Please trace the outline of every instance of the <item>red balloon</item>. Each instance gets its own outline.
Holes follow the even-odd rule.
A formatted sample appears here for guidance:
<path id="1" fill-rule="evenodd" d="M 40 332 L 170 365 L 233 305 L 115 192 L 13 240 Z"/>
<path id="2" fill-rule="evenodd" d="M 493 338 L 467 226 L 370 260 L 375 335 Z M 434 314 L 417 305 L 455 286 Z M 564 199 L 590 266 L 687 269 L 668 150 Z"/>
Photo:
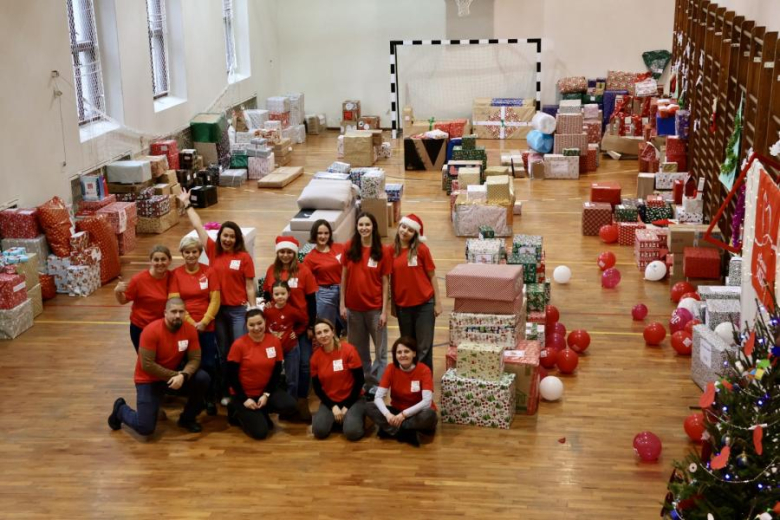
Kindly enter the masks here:
<path id="1" fill-rule="evenodd" d="M 548 328 L 553 326 L 557 322 L 558 322 L 560 317 L 558 309 L 552 305 L 547 305 L 545 311 L 546 316 L 546 320 L 545 324 Z"/>
<path id="2" fill-rule="evenodd" d="M 648 313 L 648 309 L 645 305 L 640 303 L 636 305 L 632 308 L 632 318 L 636 321 L 641 321 L 646 317 Z"/>
<path id="3" fill-rule="evenodd" d="M 618 227 L 613 224 L 609 225 L 605 225 L 600 228 L 599 233 L 600 238 L 606 243 L 613 243 L 617 241 L 619 234 Z"/>
<path id="4" fill-rule="evenodd" d="M 547 336 L 545 342 L 545 346 L 547 350 L 551 350 L 560 351 L 566 348 L 566 343 L 565 336 L 560 334 L 554 333 L 549 336 Z"/>
<path id="5" fill-rule="evenodd" d="M 545 335 L 548 337 L 553 334 L 559 334 L 565 338 L 566 334 L 566 327 L 562 322 L 558 321 L 549 327 L 545 329 Z"/>
<path id="6" fill-rule="evenodd" d="M 681 299 L 684 294 L 696 291 L 695 287 L 689 283 L 684 281 L 681 281 L 674 284 L 671 289 L 671 298 L 673 302 L 678 303 Z"/>
<path id="7" fill-rule="evenodd" d="M 591 340 L 589 335 L 587 331 L 581 329 L 577 329 L 572 331 L 569 335 L 567 339 L 567 343 L 570 348 L 579 354 L 583 352 L 587 349 L 589 345 Z"/>
<path id="8" fill-rule="evenodd" d="M 541 352 L 540 359 L 540 363 L 544 368 L 549 369 L 555 367 L 556 364 L 558 351 L 554 349 L 550 348 L 546 348 Z"/>
<path id="9" fill-rule="evenodd" d="M 694 317 L 691 312 L 684 308 L 676 308 L 672 313 L 669 323 L 671 333 L 684 330 L 685 325 Z"/>
<path id="10" fill-rule="evenodd" d="M 559 352 L 558 353 L 556 363 L 560 372 L 564 374 L 570 374 L 574 372 L 578 364 L 579 356 L 575 351 L 569 348 L 566 348 Z"/>
<path id="11" fill-rule="evenodd" d="M 690 298 L 694 299 L 698 301 L 701 301 L 701 297 L 698 293 L 694 291 L 695 292 L 689 292 L 684 294 L 680 297 L 680 301 L 684 300 L 686 298 Z"/>
<path id="12" fill-rule="evenodd" d="M 673 333 L 671 339 L 672 346 L 679 355 L 690 356 L 692 352 L 692 335 L 682 330 Z"/>
<path id="13" fill-rule="evenodd" d="M 636 435 L 633 441 L 633 446 L 635 451 L 642 461 L 649 462 L 658 460 L 662 450 L 662 444 L 660 439 L 656 435 L 651 432 L 645 431 Z"/>
<path id="14" fill-rule="evenodd" d="M 694 413 L 687 417 L 684 422 L 684 430 L 690 439 L 698 443 L 702 441 L 702 436 L 706 429 L 706 422 L 703 414 L 699 413 Z"/>
<path id="15" fill-rule="evenodd" d="M 692 336 L 693 332 L 693 327 L 696 325 L 701 324 L 703 323 L 699 320 L 694 318 L 687 322 L 683 330 Z"/>
<path id="16" fill-rule="evenodd" d="M 615 288 L 619 283 L 621 279 L 621 274 L 619 270 L 613 267 L 605 270 L 602 274 L 602 279 L 601 283 L 602 287 L 610 289 Z"/>
<path id="17" fill-rule="evenodd" d="M 549 375 L 547 369 L 543 366 L 539 367 L 540 381 L 542 380 Z"/>
<path id="18" fill-rule="evenodd" d="M 599 268 L 603 271 L 614 266 L 616 263 L 616 257 L 614 253 L 608 251 L 606 252 L 602 252 L 598 257 L 598 264 Z"/>
<path id="19" fill-rule="evenodd" d="M 662 324 L 657 322 L 652 322 L 645 327 L 643 335 L 647 345 L 656 346 L 660 344 L 666 336 L 666 330 Z"/>

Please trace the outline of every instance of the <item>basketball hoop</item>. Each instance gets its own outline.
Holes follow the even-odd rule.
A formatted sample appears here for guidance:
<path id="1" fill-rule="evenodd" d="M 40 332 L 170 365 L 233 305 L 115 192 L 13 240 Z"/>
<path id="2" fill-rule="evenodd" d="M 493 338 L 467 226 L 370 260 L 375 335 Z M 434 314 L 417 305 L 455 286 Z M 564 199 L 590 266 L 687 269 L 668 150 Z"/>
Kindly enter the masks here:
<path id="1" fill-rule="evenodd" d="M 456 0 L 457 5 L 458 9 L 458 16 L 463 17 L 467 16 L 471 13 L 469 9 L 473 0 Z"/>

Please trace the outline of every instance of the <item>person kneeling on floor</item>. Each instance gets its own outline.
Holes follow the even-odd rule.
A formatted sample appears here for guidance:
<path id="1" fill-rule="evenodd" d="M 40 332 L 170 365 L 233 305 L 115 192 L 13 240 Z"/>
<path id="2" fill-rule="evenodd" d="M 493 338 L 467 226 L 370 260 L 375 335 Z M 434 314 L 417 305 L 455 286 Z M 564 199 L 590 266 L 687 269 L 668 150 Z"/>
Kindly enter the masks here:
<path id="1" fill-rule="evenodd" d="M 181 298 L 170 298 L 165 305 L 164 318 L 152 322 L 143 329 L 134 377 L 137 393 L 137 411 L 132 409 L 121 396 L 115 401 L 112 413 L 107 420 L 112 430 L 120 430 L 122 422 L 141 435 L 148 436 L 154 432 L 161 402 L 168 388 L 181 391 L 189 397 L 177 425 L 193 433 L 201 432 L 203 427 L 195 420 L 204 407 L 204 400 L 210 381 L 208 374 L 199 369 L 201 357 L 197 328 L 184 321 L 185 305 Z M 187 362 L 181 371 L 175 371 L 186 355 Z"/>
<path id="2" fill-rule="evenodd" d="M 417 362 L 417 342 L 411 337 L 401 337 L 392 345 L 392 363 L 384 373 L 373 402 L 368 403 L 366 413 L 372 419 L 379 429 L 379 438 L 395 438 L 401 442 L 406 442 L 414 446 L 420 446 L 419 433 L 434 434 L 438 419 L 433 398 L 433 382 L 431 370 L 426 364 Z M 383 401 L 389 390 L 391 395 L 391 405 L 387 407 Z"/>

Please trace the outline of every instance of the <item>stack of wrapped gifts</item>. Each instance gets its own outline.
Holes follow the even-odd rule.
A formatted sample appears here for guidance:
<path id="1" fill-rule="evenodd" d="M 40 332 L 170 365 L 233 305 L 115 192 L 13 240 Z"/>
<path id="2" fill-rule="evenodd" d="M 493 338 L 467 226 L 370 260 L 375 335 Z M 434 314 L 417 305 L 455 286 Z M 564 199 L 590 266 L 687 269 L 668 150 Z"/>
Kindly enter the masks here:
<path id="1" fill-rule="evenodd" d="M 700 324 L 693 327 L 693 341 L 691 365 L 691 378 L 702 390 L 706 388 L 707 384 L 719 380 L 728 364 L 728 356 L 736 354 L 739 347 L 727 342 L 706 324 Z"/>
<path id="2" fill-rule="evenodd" d="M 686 280 L 685 267 L 685 248 L 709 248 L 718 253 L 719 249 L 715 245 L 703 239 L 709 226 L 698 224 L 678 224 L 669 227 L 669 249 L 672 256 L 672 269 L 670 275 L 670 283 Z M 710 279 L 701 279 L 697 277 L 691 277 L 690 282 L 699 285 L 703 283 L 711 284 L 720 277 L 720 267 L 718 267 L 718 276 Z M 693 258 L 689 260 L 691 273 L 698 274 L 696 252 Z M 720 240 L 724 238 L 717 227 L 712 231 L 713 237 Z M 741 281 L 734 284 L 740 285 Z"/>
<path id="3" fill-rule="evenodd" d="M 34 315 L 33 302 L 28 296 L 27 286 L 23 275 L 17 274 L 13 266 L 0 267 L 0 339 L 14 339 L 22 333 L 32 327 Z"/>
<path id="4" fill-rule="evenodd" d="M 327 132 L 327 122 L 325 114 L 307 114 L 305 117 L 305 122 L 308 134 L 316 135 Z"/>
<path id="5" fill-rule="evenodd" d="M 243 150 L 241 153 L 245 153 L 247 161 L 247 180 L 258 180 L 274 171 L 276 158 L 273 150 L 272 143 L 265 138 L 259 137 L 249 136 L 245 143 L 245 136 L 240 138 L 237 132 L 236 139 L 238 144 L 240 139 Z"/>
<path id="6" fill-rule="evenodd" d="M 27 296 L 32 301 L 33 315 L 35 318 L 43 312 L 43 303 L 42 292 L 40 282 L 40 272 L 39 259 L 36 253 L 28 253 L 25 248 L 15 247 L 3 251 L 0 261 L 0 267 L 4 266 L 5 272 L 19 275 L 24 279 Z"/>
<path id="7" fill-rule="evenodd" d="M 469 190 L 465 192 L 460 190 L 454 198 L 452 217 L 455 236 L 464 237 L 478 237 L 480 227 L 487 226 L 492 228 L 496 237 L 507 237 L 512 235 L 514 216 L 514 194 L 511 184 L 511 178 L 503 176 L 509 182 L 504 182 L 498 177 L 493 177 L 492 184 L 481 186 L 468 186 Z M 488 200 L 488 189 L 492 189 L 493 199 Z"/>
<path id="8" fill-rule="evenodd" d="M 361 176 L 360 183 L 360 190 L 361 198 L 360 203 L 362 211 L 372 214 L 375 218 L 377 222 L 377 226 L 380 236 L 384 237 L 388 236 L 389 227 L 388 212 L 388 204 L 393 205 L 388 200 L 386 190 L 385 172 L 382 169 L 376 168 L 368 171 Z"/>
<path id="9" fill-rule="evenodd" d="M 227 120 L 224 114 L 210 113 L 202 113 L 195 116 L 190 122 L 190 129 L 195 149 L 199 155 L 203 157 L 203 161 L 206 166 L 213 165 L 218 165 L 225 169 L 230 167 L 230 145 Z"/>
<path id="10" fill-rule="evenodd" d="M 342 115 L 341 132 L 342 134 L 349 130 L 358 130 L 357 123 L 361 116 L 361 104 L 359 100 L 346 100 L 342 102 Z"/>
<path id="11" fill-rule="evenodd" d="M 136 228 L 138 221 L 137 202 L 116 202 L 98 210 L 96 213 L 105 215 L 110 223 L 117 237 L 119 248 L 119 254 L 124 255 L 134 250 L 136 243 Z"/>
<path id="12" fill-rule="evenodd" d="M 178 145 L 176 140 L 170 139 L 168 140 L 162 140 L 151 143 L 149 152 L 150 156 L 165 156 L 167 164 L 169 169 L 175 170 L 179 169 L 179 158 Z"/>
<path id="13" fill-rule="evenodd" d="M 296 92 L 298 93 L 289 93 L 285 95 L 289 101 L 289 117 L 290 131 L 288 137 L 296 144 L 304 143 L 306 138 L 305 115 L 304 93 Z"/>
<path id="14" fill-rule="evenodd" d="M 61 257 L 50 255 L 48 261 L 48 274 L 54 277 L 57 292 L 74 296 L 89 296 L 101 286 L 101 278 L 100 263 L 103 255 L 98 247 L 89 245 L 89 234 L 83 231 L 73 234 L 70 240 L 70 256 Z"/>
<path id="15" fill-rule="evenodd" d="M 476 98 L 473 103 L 472 116 L 472 125 L 473 131 L 480 139 L 525 139 L 531 129 L 531 122 L 535 113 L 535 101 L 531 99 L 509 98 Z"/>
<path id="16" fill-rule="evenodd" d="M 122 229 L 122 220 L 132 220 L 135 212 L 136 224 L 136 232 L 141 234 L 150 233 L 162 233 L 178 223 L 179 213 L 176 209 L 177 205 L 176 196 L 172 194 L 162 195 L 156 195 L 153 187 L 149 187 L 142 190 L 137 194 L 136 201 L 132 207 L 128 205 L 113 207 L 111 212 L 105 212 L 116 231 Z M 120 238 L 124 248 L 133 243 L 134 238 L 131 233 Z M 202 186 L 194 186 L 190 191 L 191 202 L 194 193 L 203 188 Z M 123 232 L 117 232 L 118 237 L 127 230 Z M 216 191 L 216 187 L 212 187 Z"/>
<path id="17" fill-rule="evenodd" d="M 663 247 L 663 240 L 654 230 L 648 229 L 637 229 L 635 232 L 634 256 L 638 267 L 640 271 L 644 272 L 645 268 L 652 262 L 658 260 L 665 260 L 665 256 L 668 250 Z"/>
<path id="18" fill-rule="evenodd" d="M 481 160 L 451 160 L 441 167 L 442 177 L 442 188 L 449 196 L 455 191 L 460 191 L 462 184 L 464 192 L 469 182 L 460 183 L 459 175 L 461 169 L 468 168 L 467 171 L 473 173 L 475 168 L 479 173 L 479 184 L 484 176 L 482 162 Z"/>

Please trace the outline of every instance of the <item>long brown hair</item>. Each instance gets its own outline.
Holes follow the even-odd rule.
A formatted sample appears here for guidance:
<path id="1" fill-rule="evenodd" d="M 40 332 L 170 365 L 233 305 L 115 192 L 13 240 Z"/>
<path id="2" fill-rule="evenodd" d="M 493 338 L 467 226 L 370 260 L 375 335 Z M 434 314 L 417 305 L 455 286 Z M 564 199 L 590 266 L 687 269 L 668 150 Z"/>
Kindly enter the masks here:
<path id="1" fill-rule="evenodd" d="M 273 275 L 276 280 L 281 280 L 281 275 L 285 268 L 281 261 L 277 252 L 274 262 L 273 267 Z M 288 279 L 297 277 L 299 270 L 298 255 L 294 254 L 289 266 L 288 273 Z"/>
<path id="2" fill-rule="evenodd" d="M 246 249 L 242 232 L 239 226 L 235 223 L 231 221 L 226 221 L 221 226 L 217 236 L 216 245 L 216 254 L 219 255 L 225 252 L 221 245 L 221 236 L 224 229 L 228 228 L 233 230 L 236 238 L 233 250 L 235 252 L 247 252 Z"/>
<path id="3" fill-rule="evenodd" d="M 416 256 L 420 242 L 419 237 L 419 233 L 411 228 L 414 233 L 409 243 L 408 259 L 410 260 Z M 394 256 L 397 257 L 400 255 L 402 248 L 401 240 L 397 232 L 394 241 Z"/>
<path id="4" fill-rule="evenodd" d="M 357 230 L 357 225 L 360 219 L 364 217 L 368 218 L 372 222 L 371 248 L 370 257 L 377 262 L 381 261 L 382 257 L 382 246 L 376 218 L 371 213 L 365 212 L 361 212 L 357 216 L 354 233 L 350 244 L 350 248 L 347 254 L 348 259 L 353 262 L 359 262 L 362 257 L 362 242 L 361 237 Z"/>

